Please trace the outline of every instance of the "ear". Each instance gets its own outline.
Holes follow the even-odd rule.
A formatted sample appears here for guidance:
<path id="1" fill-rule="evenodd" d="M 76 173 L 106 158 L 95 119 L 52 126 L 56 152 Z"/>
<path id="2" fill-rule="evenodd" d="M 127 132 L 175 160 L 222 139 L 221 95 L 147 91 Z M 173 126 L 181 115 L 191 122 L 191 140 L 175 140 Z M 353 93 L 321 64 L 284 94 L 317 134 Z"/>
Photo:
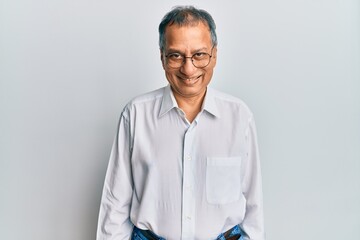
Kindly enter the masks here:
<path id="1" fill-rule="evenodd" d="M 160 56 L 162 64 L 163 69 L 165 69 L 165 57 L 162 50 L 160 48 Z"/>
<path id="2" fill-rule="evenodd" d="M 213 49 L 212 54 L 212 58 L 213 56 L 215 60 L 217 57 L 217 47 L 216 45 Z"/>
<path id="3" fill-rule="evenodd" d="M 214 63 L 213 63 L 215 67 L 217 60 L 217 46 L 215 46 L 212 51 L 212 61 L 214 61 Z"/>

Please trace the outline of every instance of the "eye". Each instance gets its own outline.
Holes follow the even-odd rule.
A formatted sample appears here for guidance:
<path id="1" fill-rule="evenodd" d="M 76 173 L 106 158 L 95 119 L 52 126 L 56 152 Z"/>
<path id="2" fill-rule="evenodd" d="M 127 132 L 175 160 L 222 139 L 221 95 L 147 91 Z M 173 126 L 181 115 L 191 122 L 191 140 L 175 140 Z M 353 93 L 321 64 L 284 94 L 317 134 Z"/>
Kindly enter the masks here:
<path id="1" fill-rule="evenodd" d="M 203 52 L 197 52 L 199 53 L 195 53 L 193 56 L 194 59 L 199 60 L 206 58 L 208 54 Z"/>
<path id="2" fill-rule="evenodd" d="M 172 54 L 168 54 L 167 57 L 172 60 L 181 60 L 183 58 L 181 54 L 177 53 L 170 53 Z"/>

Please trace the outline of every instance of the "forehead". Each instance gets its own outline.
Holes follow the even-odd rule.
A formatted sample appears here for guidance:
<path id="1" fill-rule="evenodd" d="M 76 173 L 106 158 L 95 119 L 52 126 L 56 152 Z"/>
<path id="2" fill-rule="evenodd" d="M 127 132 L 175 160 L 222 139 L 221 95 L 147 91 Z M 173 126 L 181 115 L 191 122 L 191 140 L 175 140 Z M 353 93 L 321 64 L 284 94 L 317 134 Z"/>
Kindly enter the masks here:
<path id="1" fill-rule="evenodd" d="M 180 49 L 178 50 L 184 49 L 207 48 L 211 48 L 211 36 L 209 28 L 206 23 L 201 22 L 192 24 L 186 25 L 181 26 L 174 24 L 167 26 L 165 30 L 165 48 L 168 49 L 170 48 L 175 49 Z"/>

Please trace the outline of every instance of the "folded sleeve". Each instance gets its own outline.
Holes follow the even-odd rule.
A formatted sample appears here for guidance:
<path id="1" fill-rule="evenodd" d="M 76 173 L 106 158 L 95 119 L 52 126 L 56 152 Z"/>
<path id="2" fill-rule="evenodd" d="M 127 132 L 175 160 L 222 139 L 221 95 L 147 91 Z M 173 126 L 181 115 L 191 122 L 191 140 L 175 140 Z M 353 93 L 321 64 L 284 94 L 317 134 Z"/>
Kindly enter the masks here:
<path id="1" fill-rule="evenodd" d="M 125 109 L 121 115 L 119 122 L 116 136 L 112 148 L 105 179 L 100 207 L 97 230 L 97 240 L 126 240 L 130 239 L 133 227 L 133 225 L 130 220 L 130 211 L 133 188 L 131 169 L 131 139 L 129 118 Z"/>
<path id="2" fill-rule="evenodd" d="M 243 221 L 240 225 L 244 233 L 244 240 L 265 240 L 264 225 L 263 203 L 262 186 L 262 182 L 260 164 L 259 154 L 256 129 L 254 120 L 252 114 L 248 121 L 248 126 L 245 133 L 246 149 L 246 156 L 243 163 L 242 174 L 242 185 L 243 193 L 245 197 L 246 201 L 246 208 L 245 217 Z"/>

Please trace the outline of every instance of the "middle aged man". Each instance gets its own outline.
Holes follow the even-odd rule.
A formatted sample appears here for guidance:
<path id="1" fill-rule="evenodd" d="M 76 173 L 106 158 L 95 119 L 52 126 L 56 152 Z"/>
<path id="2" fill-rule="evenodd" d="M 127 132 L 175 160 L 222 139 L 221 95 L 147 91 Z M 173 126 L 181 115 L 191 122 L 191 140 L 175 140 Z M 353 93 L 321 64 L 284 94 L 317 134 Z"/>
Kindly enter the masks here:
<path id="1" fill-rule="evenodd" d="M 177 7 L 165 15 L 159 27 L 161 60 L 169 85 L 136 98 L 126 105 L 121 116 L 107 171 L 100 210 L 97 240 L 149 239 L 190 240 L 229 239 L 264 240 L 262 196 L 260 166 L 253 115 L 246 105 L 239 99 L 214 90 L 208 87 L 217 59 L 217 41 L 214 21 L 206 11 L 191 7 Z"/>

